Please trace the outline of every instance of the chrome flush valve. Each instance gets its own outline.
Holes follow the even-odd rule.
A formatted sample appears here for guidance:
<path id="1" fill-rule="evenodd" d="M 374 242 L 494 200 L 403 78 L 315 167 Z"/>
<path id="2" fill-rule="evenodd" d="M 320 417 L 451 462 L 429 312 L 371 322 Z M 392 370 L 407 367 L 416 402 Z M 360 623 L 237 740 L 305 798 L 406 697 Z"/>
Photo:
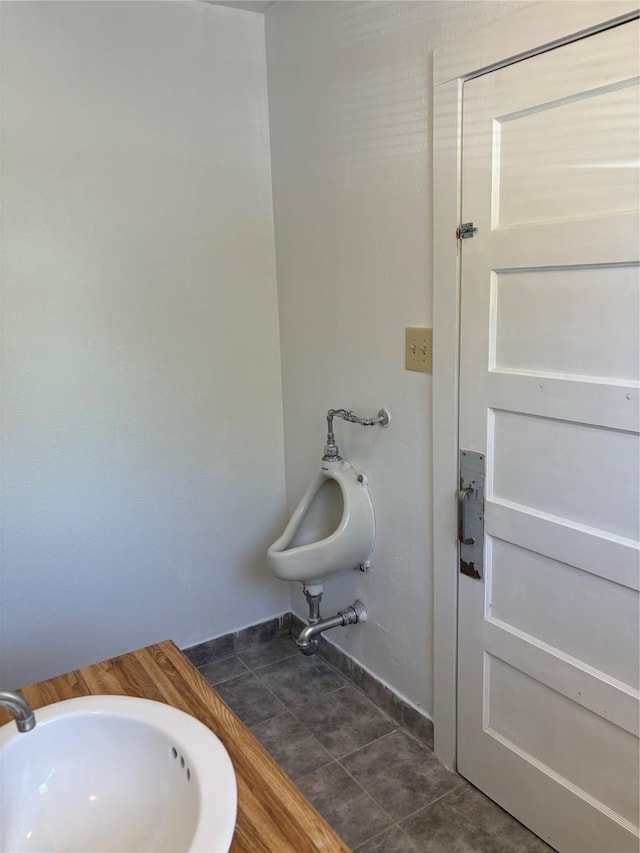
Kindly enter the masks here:
<path id="1" fill-rule="evenodd" d="M 386 428 L 389 425 L 391 417 L 389 411 L 383 408 L 379 410 L 377 416 L 373 418 L 361 418 L 355 415 L 352 410 L 340 409 L 330 409 L 327 413 L 327 438 L 322 459 L 323 461 L 340 460 L 339 449 L 336 443 L 333 428 L 333 418 L 337 416 L 346 421 L 359 424 L 365 426 L 379 425 Z"/>

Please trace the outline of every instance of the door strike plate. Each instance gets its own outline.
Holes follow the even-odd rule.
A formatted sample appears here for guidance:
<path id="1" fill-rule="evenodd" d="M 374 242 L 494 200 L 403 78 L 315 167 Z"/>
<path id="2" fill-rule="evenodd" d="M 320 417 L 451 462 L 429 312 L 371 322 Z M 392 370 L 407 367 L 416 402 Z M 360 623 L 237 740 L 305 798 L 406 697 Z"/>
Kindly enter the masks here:
<path id="1" fill-rule="evenodd" d="M 483 577 L 484 525 L 484 503 L 485 455 L 474 451 L 460 449 L 460 487 L 458 497 L 458 533 L 460 552 L 460 573 L 480 581 Z"/>

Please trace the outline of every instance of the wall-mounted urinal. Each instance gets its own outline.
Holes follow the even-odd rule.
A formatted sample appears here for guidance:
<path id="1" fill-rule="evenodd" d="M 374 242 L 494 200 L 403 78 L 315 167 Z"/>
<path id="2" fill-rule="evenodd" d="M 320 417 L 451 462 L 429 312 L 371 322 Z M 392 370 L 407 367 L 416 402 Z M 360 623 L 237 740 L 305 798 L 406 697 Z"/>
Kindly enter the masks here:
<path id="1" fill-rule="evenodd" d="M 357 601 L 336 616 L 325 619 L 320 619 L 319 606 L 325 581 L 336 575 L 357 568 L 367 570 L 375 542 L 375 516 L 366 476 L 340 457 L 333 432 L 333 417 L 338 416 L 345 420 L 367 426 L 373 425 L 388 426 L 390 419 L 389 411 L 381 409 L 376 418 L 363 419 L 344 409 L 332 409 L 327 413 L 328 433 L 320 470 L 303 495 L 283 533 L 267 551 L 267 562 L 274 575 L 281 580 L 302 582 L 309 607 L 309 624 L 299 636 L 298 645 L 305 654 L 312 654 L 317 650 L 321 632 L 329 628 L 366 620 L 366 612 L 361 602 Z"/>
<path id="2" fill-rule="evenodd" d="M 281 580 L 302 582 L 307 590 L 314 592 L 330 577 L 358 567 L 367 567 L 375 543 L 375 518 L 366 475 L 356 471 L 349 462 L 342 459 L 323 460 L 321 469 L 309 486 L 294 512 L 284 532 L 267 551 L 267 562 L 275 576 Z"/>

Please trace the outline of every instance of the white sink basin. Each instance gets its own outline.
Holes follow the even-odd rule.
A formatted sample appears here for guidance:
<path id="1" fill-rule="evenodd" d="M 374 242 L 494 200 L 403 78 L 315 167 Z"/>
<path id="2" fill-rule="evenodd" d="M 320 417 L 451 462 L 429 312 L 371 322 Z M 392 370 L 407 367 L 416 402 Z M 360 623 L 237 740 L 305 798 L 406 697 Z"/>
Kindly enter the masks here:
<path id="1" fill-rule="evenodd" d="M 163 703 L 123 696 L 90 696 L 64 701 L 36 710 L 36 728 L 21 734 L 13 721 L 0 728 L 0 850 L 4 853 L 55 851 L 59 853 L 140 853 L 146 851 L 226 853 L 231 843 L 236 821 L 237 792 L 234 770 L 226 750 L 216 736 L 195 718 Z"/>

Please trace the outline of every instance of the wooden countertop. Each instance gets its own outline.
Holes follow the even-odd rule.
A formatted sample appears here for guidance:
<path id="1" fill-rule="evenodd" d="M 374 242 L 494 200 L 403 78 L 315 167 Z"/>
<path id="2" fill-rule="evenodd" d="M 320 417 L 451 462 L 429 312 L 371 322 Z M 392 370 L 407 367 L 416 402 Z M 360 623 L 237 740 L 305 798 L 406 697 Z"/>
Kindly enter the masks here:
<path id="1" fill-rule="evenodd" d="M 211 729 L 224 744 L 233 762 L 238 786 L 238 813 L 235 833 L 231 848 L 232 853 L 311 853 L 317 851 L 348 853 L 349 849 L 340 839 L 275 762 L 258 741 L 180 651 L 171 640 L 160 643 L 26 687 L 21 690 L 34 710 L 44 705 L 70 698 L 93 694 L 116 694 L 147 698 L 169 704 L 194 716 Z M 12 719 L 8 711 L 0 708 L 0 725 Z"/>

